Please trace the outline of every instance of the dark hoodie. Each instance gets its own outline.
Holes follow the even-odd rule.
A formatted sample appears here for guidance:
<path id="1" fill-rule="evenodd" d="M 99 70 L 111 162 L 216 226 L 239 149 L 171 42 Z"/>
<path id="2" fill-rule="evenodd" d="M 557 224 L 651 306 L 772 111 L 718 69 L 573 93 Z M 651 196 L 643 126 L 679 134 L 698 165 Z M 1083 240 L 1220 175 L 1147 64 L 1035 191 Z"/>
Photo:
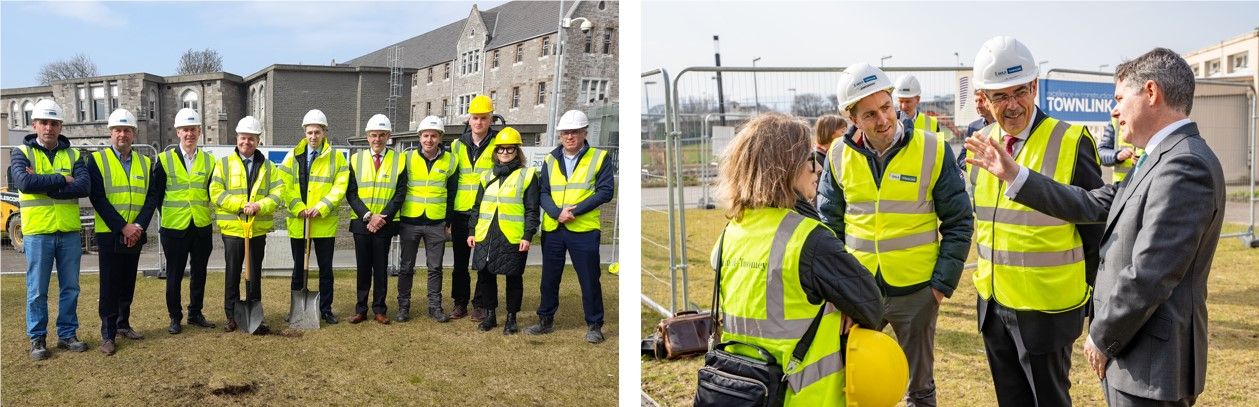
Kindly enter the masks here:
<path id="1" fill-rule="evenodd" d="M 74 199 L 87 197 L 90 191 L 90 182 L 84 158 L 85 154 L 81 154 L 79 158 L 73 165 L 71 176 L 75 179 L 69 185 L 61 174 L 28 174 L 25 169 L 33 168 L 33 164 L 21 150 L 14 147 L 11 151 L 11 164 L 9 168 L 10 179 L 17 190 L 26 193 L 36 193 L 47 194 L 50 198 L 59 199 Z M 51 161 L 59 150 L 70 149 L 70 141 L 64 136 L 59 134 L 57 147 L 50 151 L 37 142 L 37 134 L 28 134 L 24 139 L 23 144 L 31 147 L 31 152 L 37 154 L 45 154 Z"/>

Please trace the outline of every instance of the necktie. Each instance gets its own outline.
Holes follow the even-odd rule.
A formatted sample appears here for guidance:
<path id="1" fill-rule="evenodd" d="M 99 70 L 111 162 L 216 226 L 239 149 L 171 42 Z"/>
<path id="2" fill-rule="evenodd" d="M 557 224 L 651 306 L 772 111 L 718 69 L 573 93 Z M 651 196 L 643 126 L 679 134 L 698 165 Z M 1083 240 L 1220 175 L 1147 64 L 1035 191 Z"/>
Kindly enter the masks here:
<path id="1" fill-rule="evenodd" d="M 374 154 L 374 165 L 376 170 L 379 170 L 381 163 L 381 155 L 379 154 Z"/>
<path id="2" fill-rule="evenodd" d="M 1138 170 L 1142 167 L 1141 166 L 1148 156 L 1149 155 L 1142 155 L 1138 160 L 1136 164 L 1131 172 L 1131 174 L 1136 174 Z"/>
<path id="3" fill-rule="evenodd" d="M 1014 146 L 1018 139 L 1012 135 L 1006 134 L 1004 137 L 1004 142 L 1007 153 L 1014 156 L 1013 150 Z"/>

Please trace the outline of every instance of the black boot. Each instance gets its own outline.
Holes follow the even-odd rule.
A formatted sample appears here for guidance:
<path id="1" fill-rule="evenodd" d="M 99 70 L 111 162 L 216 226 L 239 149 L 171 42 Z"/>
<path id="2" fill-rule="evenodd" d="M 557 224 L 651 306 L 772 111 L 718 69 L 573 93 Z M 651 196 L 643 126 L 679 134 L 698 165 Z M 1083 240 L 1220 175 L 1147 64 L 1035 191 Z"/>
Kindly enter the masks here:
<path id="1" fill-rule="evenodd" d="M 410 320 L 409 306 L 403 307 L 405 306 L 400 306 L 397 312 L 395 319 L 398 322 L 406 322 Z"/>
<path id="2" fill-rule="evenodd" d="M 44 336 L 31 338 L 31 346 L 30 357 L 35 360 L 44 360 L 49 358 L 51 354 L 46 345 L 46 340 Z"/>
<path id="3" fill-rule="evenodd" d="M 497 326 L 496 317 L 496 309 L 487 309 L 484 314 L 485 318 L 480 322 L 479 327 L 480 331 L 489 331 Z"/>
<path id="4" fill-rule="evenodd" d="M 526 333 L 533 335 L 539 335 L 552 333 L 554 330 L 554 316 L 540 316 L 538 324 L 530 326 L 526 329 Z"/>
<path id="5" fill-rule="evenodd" d="M 441 307 L 430 307 L 428 310 L 428 314 L 430 318 L 437 322 L 442 323 L 448 322 L 450 319 L 444 312 Z"/>
<path id="6" fill-rule="evenodd" d="M 512 312 L 507 315 L 503 331 L 504 335 L 511 335 L 519 332 L 517 324 L 517 313 Z"/>

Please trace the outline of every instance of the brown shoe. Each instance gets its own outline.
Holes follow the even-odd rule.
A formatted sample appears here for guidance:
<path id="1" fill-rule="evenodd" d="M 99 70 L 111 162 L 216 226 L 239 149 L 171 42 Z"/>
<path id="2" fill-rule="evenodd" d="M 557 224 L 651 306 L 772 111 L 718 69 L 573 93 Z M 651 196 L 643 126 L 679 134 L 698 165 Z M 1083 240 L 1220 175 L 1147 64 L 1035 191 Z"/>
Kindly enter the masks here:
<path id="1" fill-rule="evenodd" d="M 107 356 L 112 356 L 116 351 L 116 343 L 112 340 L 104 340 L 98 349 Z"/>
<path id="2" fill-rule="evenodd" d="M 455 305 L 452 310 L 451 314 L 448 315 L 449 319 L 453 320 L 456 319 L 462 319 L 468 315 L 467 310 L 467 305 Z"/>
<path id="3" fill-rule="evenodd" d="M 228 319 L 224 327 L 224 332 L 232 332 L 236 330 L 237 326 L 236 322 L 232 319 Z"/>
<path id="4" fill-rule="evenodd" d="M 470 316 L 470 319 L 475 322 L 480 322 L 486 319 L 486 313 L 485 309 L 478 307 L 473 307 L 473 310 Z"/>
<path id="5" fill-rule="evenodd" d="M 374 320 L 378 323 L 386 325 L 390 324 L 390 320 L 383 314 L 375 314 Z"/>
<path id="6" fill-rule="evenodd" d="M 145 338 L 142 335 L 132 329 L 118 329 L 117 332 L 120 335 L 130 340 L 141 340 Z"/>
<path id="7" fill-rule="evenodd" d="M 365 314 L 361 313 L 357 314 L 356 314 L 349 319 L 350 324 L 357 324 L 362 322 L 366 320 L 366 318 Z"/>

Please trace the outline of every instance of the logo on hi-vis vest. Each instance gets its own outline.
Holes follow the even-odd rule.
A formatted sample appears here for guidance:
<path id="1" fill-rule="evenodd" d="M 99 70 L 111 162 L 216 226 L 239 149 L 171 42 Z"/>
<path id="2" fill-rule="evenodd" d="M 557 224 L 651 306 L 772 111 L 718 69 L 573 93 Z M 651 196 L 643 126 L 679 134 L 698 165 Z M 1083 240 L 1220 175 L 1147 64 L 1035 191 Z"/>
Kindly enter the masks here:
<path id="1" fill-rule="evenodd" d="M 895 180 L 907 182 L 917 182 L 917 178 L 916 176 L 900 174 L 893 173 L 889 173 L 889 178 Z"/>

